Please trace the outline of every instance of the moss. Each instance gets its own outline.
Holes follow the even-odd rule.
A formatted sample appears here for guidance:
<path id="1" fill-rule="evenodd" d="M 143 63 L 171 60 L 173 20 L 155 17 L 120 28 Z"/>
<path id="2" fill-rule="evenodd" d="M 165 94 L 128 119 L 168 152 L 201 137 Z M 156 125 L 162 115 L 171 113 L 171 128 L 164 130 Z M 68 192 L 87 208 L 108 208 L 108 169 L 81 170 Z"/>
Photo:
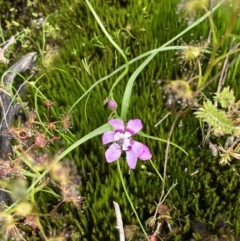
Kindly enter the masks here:
<path id="1" fill-rule="evenodd" d="M 217 159 L 212 157 L 207 148 L 199 149 L 202 139 L 198 121 L 190 113 L 182 118 L 182 127 L 176 127 L 171 141 L 179 145 L 189 153 L 188 157 L 175 147 L 170 147 L 167 175 L 166 190 L 175 182 L 179 183 L 170 193 L 165 202 L 171 212 L 171 226 L 180 230 L 168 234 L 174 240 L 185 240 L 192 237 L 198 240 L 202 236 L 197 233 L 192 235 L 192 221 L 196 220 L 208 223 L 212 232 L 217 233 L 217 223 L 222 215 L 225 222 L 230 221 L 236 236 L 240 234 L 240 202 L 237 196 L 239 185 L 237 173 L 233 171 L 233 166 L 239 171 L 239 164 L 234 161 L 230 167 L 219 166 Z M 99 79 L 107 75 L 124 63 L 123 59 L 115 50 L 103 34 L 86 5 L 84 1 L 60 1 L 57 5 L 58 13 L 51 21 L 58 21 L 61 31 L 60 41 L 52 42 L 59 47 L 59 54 L 48 68 L 44 67 L 40 70 L 46 74 L 39 82 L 42 92 L 52 101 L 56 102 L 54 118 L 59 117 L 60 113 L 66 112 L 83 93 L 87 89 Z M 79 189 L 82 196 L 87 198 L 82 209 L 78 210 L 71 204 L 62 204 L 55 219 L 42 219 L 47 234 L 51 236 L 51 230 L 61 233 L 66 228 L 73 236 L 73 240 L 116 240 L 117 234 L 115 213 L 112 202 L 117 201 L 121 208 L 124 224 L 129 225 L 138 225 L 137 221 L 126 198 L 118 175 L 116 163 L 108 164 L 104 158 L 104 149 L 98 136 L 77 148 L 69 155 L 76 163 L 82 179 Z M 179 23 L 175 13 L 176 1 L 146 1 L 96 1 L 92 4 L 109 32 L 122 49 L 127 50 L 129 60 L 166 42 L 184 29 L 187 25 Z M 182 74 L 180 70 L 181 64 L 177 63 L 173 51 L 157 55 L 138 77 L 134 86 L 128 118 L 142 118 L 144 125 L 144 132 L 161 138 L 166 139 L 174 119 L 173 114 L 155 128 L 153 126 L 168 112 L 164 106 L 162 88 L 152 81 L 159 78 L 168 78 L 173 79 Z M 161 182 L 149 162 L 144 163 L 139 161 L 137 168 L 129 175 L 125 161 L 120 160 L 125 181 L 133 203 L 145 227 L 148 219 L 152 216 L 161 192 Z M 82 137 L 107 121 L 109 113 L 102 104 L 118 74 L 97 86 L 91 93 L 86 106 L 86 98 L 79 102 L 73 111 L 72 128 L 76 140 Z M 138 137 L 148 145 L 153 154 L 153 161 L 160 173 L 163 173 L 165 144 Z M 123 92 L 128 79 L 140 64 L 142 60 L 130 65 L 130 71 L 114 91 L 115 100 L 120 104 Z M 209 27 L 205 21 L 183 37 L 185 42 L 208 35 Z M 46 200 L 50 201 L 51 207 L 57 204 L 57 200 L 42 193 L 39 197 L 39 204 L 43 213 L 48 213 L 52 209 L 46 205 Z M 223 11 L 219 11 L 214 16 L 218 35 L 223 34 L 226 18 Z M 235 83 L 238 78 L 238 69 L 230 70 L 227 82 L 239 92 Z M 48 11 L 40 2 L 33 11 L 39 9 L 48 15 Z M 83 64 L 84 58 L 90 66 L 90 76 L 86 71 Z M 102 44 L 102 48 L 98 46 L 96 35 Z M 227 51 L 228 43 L 222 47 L 222 51 Z M 44 113 L 45 107 L 40 106 L 39 111 Z M 133 37 L 125 30 L 128 26 Z M 240 29 L 237 23 L 234 32 Z M 56 8 L 49 3 L 50 9 Z M 40 37 L 35 40 L 41 43 Z M 141 168 L 142 163 L 146 169 Z M 143 235 L 138 230 L 138 235 Z"/>

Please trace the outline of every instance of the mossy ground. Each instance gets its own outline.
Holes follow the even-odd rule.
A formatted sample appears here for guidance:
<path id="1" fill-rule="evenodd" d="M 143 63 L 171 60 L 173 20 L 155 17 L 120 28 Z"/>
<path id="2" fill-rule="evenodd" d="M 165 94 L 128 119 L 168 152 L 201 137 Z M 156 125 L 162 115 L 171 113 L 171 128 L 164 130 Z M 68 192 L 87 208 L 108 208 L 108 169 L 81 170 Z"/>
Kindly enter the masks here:
<path id="1" fill-rule="evenodd" d="M 202 135 L 199 122 L 191 112 L 182 118 L 182 126 L 175 128 L 171 141 L 179 145 L 188 152 L 188 156 L 176 148 L 171 146 L 169 153 L 166 188 L 169 189 L 175 182 L 179 183 L 170 193 L 165 202 L 171 212 L 170 224 L 173 230 L 166 239 L 173 240 L 187 240 L 191 238 L 199 241 L 206 235 L 225 235 L 235 237 L 240 236 L 240 201 L 238 195 L 240 182 L 238 173 L 240 166 L 239 162 L 233 161 L 230 166 L 219 166 L 217 158 L 213 158 L 207 147 L 202 145 Z M 39 55 L 40 73 L 45 73 L 38 83 L 42 91 L 50 100 L 55 102 L 59 112 L 55 112 L 56 116 L 65 111 L 84 93 L 82 87 L 86 90 L 99 79 L 109 74 L 124 63 L 122 57 L 110 44 L 100 29 L 84 1 L 60 1 L 55 4 L 48 0 L 44 5 L 41 1 L 25 9 L 26 1 L 15 1 L 15 5 L 20 9 L 16 15 L 7 11 L 12 3 L 4 0 L 6 14 L 0 19 L 4 26 L 4 20 L 14 19 L 20 23 L 21 28 L 25 28 L 32 17 L 31 11 L 45 16 L 54 13 L 49 19 L 50 23 L 57 24 L 60 30 L 55 40 L 46 38 L 46 42 L 59 52 L 48 65 L 41 63 L 42 56 Z M 80 194 L 87 199 L 80 211 L 70 204 L 62 205 L 54 219 L 42 219 L 47 233 L 54 229 L 57 234 L 65 231 L 73 236 L 70 240 L 118 240 L 113 200 L 119 203 L 125 225 L 138 225 L 125 195 L 118 175 L 116 162 L 110 165 L 105 161 L 104 154 L 105 149 L 100 138 L 94 138 L 73 151 L 69 156 L 77 165 L 77 169 L 81 176 Z M 143 53 L 160 46 L 186 28 L 186 21 L 179 22 L 180 15 L 176 15 L 175 9 L 179 1 L 175 0 L 167 1 L 104 1 L 92 1 L 93 6 L 110 34 L 126 53 L 129 60 Z M 173 52 L 165 52 L 157 55 L 138 77 L 134 86 L 128 118 L 140 118 L 144 124 L 144 132 L 166 140 L 175 116 L 171 115 L 160 126 L 153 127 L 168 111 L 164 105 L 162 89 L 152 80 L 161 79 L 175 79 L 182 76 L 181 66 Z M 149 163 L 139 163 L 136 169 L 129 175 L 126 163 L 122 162 L 121 165 L 131 198 L 144 225 L 152 217 L 161 193 L 162 183 Z M 76 141 L 107 121 L 109 112 L 102 104 L 117 76 L 114 76 L 98 85 L 91 93 L 88 99 L 84 99 L 75 106 L 72 116 L 72 132 Z M 166 144 L 143 139 L 153 153 L 153 161 L 159 172 L 163 174 L 163 166 Z M 206 21 L 182 37 L 184 41 L 207 39 L 209 26 Z M 142 61 L 138 61 L 130 66 L 130 71 L 114 92 L 115 100 L 120 103 L 128 79 Z M 228 15 L 224 9 L 220 9 L 214 17 L 218 35 L 224 34 Z M 237 69 L 229 71 L 226 83 L 234 89 L 236 96 L 240 93 L 237 83 L 239 76 Z M 40 194 L 39 201 L 42 212 L 47 214 L 58 201 L 53 199 L 51 204 L 46 194 Z M 208 225 L 203 234 L 194 234 L 193 222 L 202 222 Z M 85 70 L 82 59 L 89 63 L 90 75 Z M 140 230 L 134 240 L 145 240 Z M 42 44 L 42 40 L 32 33 L 36 42 Z M 10 35 L 15 33 L 15 27 L 5 32 Z M 207 89 L 214 91 L 216 82 Z M 225 223 L 224 227 L 217 226 L 221 220 Z M 239 26 L 237 22 L 234 31 L 239 32 Z M 227 51 L 227 44 L 222 47 L 222 52 Z M 32 51 L 31 46 L 24 51 Z M 153 230 L 146 228 L 150 234 Z M 25 15 L 25 21 L 20 19 Z M 30 236 L 27 240 L 33 240 Z"/>

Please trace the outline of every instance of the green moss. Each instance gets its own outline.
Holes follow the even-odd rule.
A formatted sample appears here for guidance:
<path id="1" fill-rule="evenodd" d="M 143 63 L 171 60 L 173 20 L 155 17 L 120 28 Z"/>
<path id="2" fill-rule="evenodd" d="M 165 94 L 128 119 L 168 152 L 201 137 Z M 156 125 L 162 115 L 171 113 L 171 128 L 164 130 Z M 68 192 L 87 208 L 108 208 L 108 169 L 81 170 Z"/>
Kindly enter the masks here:
<path id="1" fill-rule="evenodd" d="M 197 233 L 193 234 L 191 222 L 197 220 L 211 224 L 212 233 L 217 233 L 216 225 L 220 215 L 226 217 L 225 221 L 232 223 L 231 228 L 236 236 L 240 234 L 240 202 L 237 196 L 239 183 L 237 173 L 233 171 L 233 166 L 239 171 L 239 163 L 233 162 L 231 166 L 224 167 L 220 166 L 217 159 L 212 157 L 207 147 L 199 148 L 202 138 L 198 120 L 190 113 L 182 118 L 183 127 L 176 127 L 172 137 L 171 141 L 179 145 L 189 153 L 188 157 L 175 147 L 170 147 L 167 173 L 166 190 L 170 188 L 174 182 L 179 183 L 170 193 L 165 202 L 171 212 L 171 224 L 173 228 L 179 228 L 180 232 L 173 232 L 169 234 L 172 240 L 184 240 L 191 237 L 198 241 L 202 235 Z M 42 71 L 46 74 L 39 82 L 42 92 L 52 101 L 56 102 L 54 118 L 67 111 L 84 92 L 82 86 L 86 90 L 99 79 L 109 74 L 124 63 L 122 58 L 111 45 L 100 29 L 86 5 L 84 1 L 74 1 L 69 5 L 69 1 L 59 1 L 57 8 L 59 12 L 50 21 L 58 21 L 61 31 L 60 43 L 52 42 L 59 47 L 59 57 L 55 57 L 50 68 L 42 67 Z M 52 219 L 46 218 L 41 219 L 48 235 L 54 229 L 58 234 L 63 231 L 66 223 L 66 228 L 73 236 L 73 240 L 115 240 L 118 236 L 113 201 L 119 202 L 125 225 L 139 225 L 124 193 L 117 169 L 116 163 L 108 164 L 104 157 L 105 148 L 101 143 L 101 138 L 97 137 L 78 147 L 69 155 L 76 163 L 82 179 L 79 188 L 81 196 L 87 197 L 82 209 L 78 210 L 71 204 L 62 204 L 56 217 Z M 187 27 L 184 23 L 180 24 L 175 13 L 177 1 L 146 1 L 96 1 L 92 4 L 108 31 L 121 48 L 128 51 L 129 60 L 145 52 L 160 46 Z M 180 70 L 181 64 L 177 63 L 176 57 L 173 52 L 168 52 L 157 55 L 138 77 L 134 86 L 128 118 L 141 118 L 144 124 L 144 132 L 166 140 L 174 119 L 173 114 L 155 128 L 154 125 L 167 113 L 162 96 L 162 89 L 152 80 L 160 78 L 168 78 L 173 79 L 182 74 Z M 139 162 L 137 167 L 129 176 L 126 161 L 120 160 L 124 177 L 130 196 L 147 232 L 152 232 L 146 225 L 146 221 L 154 214 L 154 209 L 161 193 L 162 184 L 149 162 Z M 73 111 L 72 128 L 76 140 L 82 137 L 106 122 L 110 113 L 102 104 L 118 74 L 97 86 L 91 93 L 86 106 L 86 98 L 79 102 Z M 166 144 L 137 137 L 148 145 L 153 154 L 153 161 L 160 173 L 163 173 L 164 158 Z M 202 36 L 207 39 L 209 25 L 204 22 L 183 37 L 184 41 L 197 40 Z M 142 61 L 138 61 L 131 66 L 128 74 L 117 87 L 114 92 L 115 100 L 120 104 L 127 80 Z M 49 213 L 58 200 L 41 193 L 39 200 L 42 212 Z M 218 37 L 222 35 L 226 26 L 227 13 L 220 11 L 214 15 Z M 227 81 L 239 95 L 239 87 L 235 84 L 238 79 L 239 68 L 230 71 Z M 90 66 L 90 76 L 86 71 L 83 64 L 84 58 Z M 102 43 L 102 47 L 97 46 L 96 35 Z M 40 3 L 38 7 L 48 14 L 47 10 Z M 239 31 L 239 25 L 235 24 L 233 32 Z M 222 47 L 222 51 L 227 51 L 229 43 Z M 128 26 L 133 38 L 125 30 Z M 45 107 L 40 106 L 38 111 L 43 112 Z M 46 200 L 50 201 L 51 207 L 46 206 Z M 141 164 L 145 166 L 145 170 L 141 168 Z M 41 38 L 35 39 L 41 43 Z M 137 231 L 140 236 L 142 231 Z"/>

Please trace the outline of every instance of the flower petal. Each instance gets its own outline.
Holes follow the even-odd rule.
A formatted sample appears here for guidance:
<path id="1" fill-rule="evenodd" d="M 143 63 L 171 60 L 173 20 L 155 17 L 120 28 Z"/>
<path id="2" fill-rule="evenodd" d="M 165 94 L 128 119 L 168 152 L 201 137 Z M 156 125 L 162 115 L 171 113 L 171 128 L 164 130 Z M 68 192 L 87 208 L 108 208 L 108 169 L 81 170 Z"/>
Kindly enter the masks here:
<path id="1" fill-rule="evenodd" d="M 114 135 L 114 140 L 115 142 L 119 141 L 119 140 L 124 138 L 124 134 L 118 131 L 116 131 Z"/>
<path id="2" fill-rule="evenodd" d="M 107 162 L 109 162 L 110 163 L 119 159 L 121 155 L 121 149 L 116 147 L 118 146 L 114 145 L 116 144 L 111 144 L 113 145 L 109 145 L 111 146 L 106 150 L 105 155 Z"/>
<path id="3" fill-rule="evenodd" d="M 141 120 L 139 119 L 131 119 L 133 120 L 129 120 L 127 124 L 126 131 L 126 132 L 130 132 L 132 136 L 133 135 L 136 134 L 138 132 L 142 129 L 143 126 Z"/>
<path id="4" fill-rule="evenodd" d="M 124 122 L 122 120 L 116 119 L 112 119 L 108 121 L 109 124 L 114 127 L 114 130 L 118 130 L 119 131 L 124 132 Z"/>
<path id="5" fill-rule="evenodd" d="M 136 154 L 131 150 L 127 151 L 126 152 L 126 157 L 127 163 L 130 169 L 134 169 L 136 166 L 137 162 L 137 158 L 138 158 Z"/>
<path id="6" fill-rule="evenodd" d="M 114 131 L 108 131 L 104 133 L 102 137 L 102 143 L 105 145 L 106 144 L 114 141 L 114 137 L 115 133 Z"/>
<path id="7" fill-rule="evenodd" d="M 131 147 L 132 143 L 131 145 L 132 140 L 128 139 L 124 139 L 124 141 L 122 145 L 122 150 L 124 151 L 128 151 L 126 150 L 132 149 L 132 145 Z"/>
<path id="8" fill-rule="evenodd" d="M 130 144 L 131 142 L 131 149 L 136 155 L 138 157 L 142 154 L 143 150 L 143 146 L 145 146 L 141 143 L 133 140 L 131 140 Z"/>
<path id="9" fill-rule="evenodd" d="M 143 144 L 143 151 L 140 156 L 137 157 L 142 160 L 144 160 L 142 161 L 148 160 L 152 158 L 152 155 L 149 149 L 146 145 Z"/>

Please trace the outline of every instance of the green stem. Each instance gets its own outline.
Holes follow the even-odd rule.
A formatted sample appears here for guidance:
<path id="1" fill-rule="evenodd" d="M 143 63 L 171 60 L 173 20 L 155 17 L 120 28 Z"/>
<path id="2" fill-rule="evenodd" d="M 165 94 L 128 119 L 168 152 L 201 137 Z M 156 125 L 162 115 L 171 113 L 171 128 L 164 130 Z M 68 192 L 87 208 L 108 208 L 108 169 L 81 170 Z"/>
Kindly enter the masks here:
<path id="1" fill-rule="evenodd" d="M 210 60 L 210 65 L 209 63 L 205 72 L 204 76 L 201 81 L 198 82 L 197 89 L 198 90 L 205 84 L 213 68 L 220 59 L 222 59 L 222 56 L 217 59 L 218 60 L 216 63 L 216 59 L 215 57 L 217 53 L 217 52 L 224 42 L 229 36 L 233 27 L 233 25 L 236 19 L 236 11 L 234 10 L 231 15 L 223 38 L 222 37 L 218 43 L 217 40 L 216 35 L 215 33 L 213 21 L 211 18 L 211 16 L 209 17 L 211 29 L 213 33 L 213 46 L 214 44 L 213 49 Z"/>
<path id="2" fill-rule="evenodd" d="M 121 169 L 120 164 L 118 159 L 117 164 L 118 170 L 122 184 L 124 191 L 129 202 L 135 215 L 142 230 L 148 241 L 149 241 L 148 235 L 147 234 L 143 226 L 142 225 L 138 215 L 132 202 L 130 198 L 126 187 L 124 181 L 122 174 L 122 173 Z"/>
<path id="3" fill-rule="evenodd" d="M 203 78 L 200 78 L 198 83 L 197 90 L 200 90 L 205 89 L 203 87 L 205 84 L 210 74 L 213 67 L 217 65 L 216 64 L 226 57 L 232 55 L 232 54 L 240 52 L 240 48 L 236 49 L 225 54 L 217 58 L 213 57 L 213 61 L 212 59 L 210 64 L 209 64 L 207 69 L 205 73 Z"/>

